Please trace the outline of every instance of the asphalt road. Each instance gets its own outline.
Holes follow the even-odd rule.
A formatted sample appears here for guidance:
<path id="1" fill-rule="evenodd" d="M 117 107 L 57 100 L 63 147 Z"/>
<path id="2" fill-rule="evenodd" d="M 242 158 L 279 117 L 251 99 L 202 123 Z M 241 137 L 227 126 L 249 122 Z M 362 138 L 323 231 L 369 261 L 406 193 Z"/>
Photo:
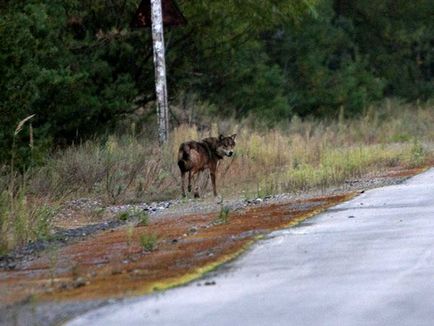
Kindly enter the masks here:
<path id="1" fill-rule="evenodd" d="M 348 202 L 337 206 L 297 227 L 272 233 L 269 238 L 258 243 L 242 257 L 204 279 L 160 294 L 127 301 L 95 310 L 72 321 L 67 325 L 189 325 L 352 325 L 434 325 L 434 168 L 399 185 L 371 190 Z M 212 283 L 205 287 L 204 282 Z"/>

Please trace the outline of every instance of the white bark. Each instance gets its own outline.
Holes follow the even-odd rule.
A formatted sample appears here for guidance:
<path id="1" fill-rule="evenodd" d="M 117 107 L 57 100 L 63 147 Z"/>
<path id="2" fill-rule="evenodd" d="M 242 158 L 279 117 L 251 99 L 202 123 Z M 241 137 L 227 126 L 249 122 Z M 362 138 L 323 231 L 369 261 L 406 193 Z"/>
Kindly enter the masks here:
<path id="1" fill-rule="evenodd" d="M 151 17 L 152 27 L 153 49 L 154 59 L 157 105 L 157 110 L 159 129 L 159 138 L 160 144 L 167 142 L 169 129 L 169 117 L 168 110 L 167 89 L 165 55 L 164 34 L 162 8 L 161 0 L 151 0 Z"/>

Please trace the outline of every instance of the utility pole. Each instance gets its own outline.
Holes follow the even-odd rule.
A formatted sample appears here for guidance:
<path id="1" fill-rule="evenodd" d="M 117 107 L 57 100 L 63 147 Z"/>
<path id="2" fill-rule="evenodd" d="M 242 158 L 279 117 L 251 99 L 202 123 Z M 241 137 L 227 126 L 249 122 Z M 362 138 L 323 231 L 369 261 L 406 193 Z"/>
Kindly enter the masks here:
<path id="1" fill-rule="evenodd" d="M 151 17 L 152 29 L 153 49 L 153 53 L 155 72 L 156 96 L 157 98 L 157 111 L 159 130 L 159 141 L 160 145 L 165 143 L 168 141 L 169 127 L 169 122 L 168 103 L 166 71 L 164 34 L 163 21 L 162 4 L 161 0 L 151 0 Z"/>

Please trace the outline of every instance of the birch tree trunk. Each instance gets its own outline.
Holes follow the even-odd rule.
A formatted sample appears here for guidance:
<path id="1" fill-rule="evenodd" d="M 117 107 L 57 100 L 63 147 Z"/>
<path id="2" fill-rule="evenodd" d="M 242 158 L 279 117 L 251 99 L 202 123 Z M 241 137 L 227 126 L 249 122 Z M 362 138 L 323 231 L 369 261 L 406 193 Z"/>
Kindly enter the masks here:
<path id="1" fill-rule="evenodd" d="M 165 47 L 164 40 L 163 17 L 161 0 L 151 0 L 151 16 L 152 28 L 153 48 L 153 52 L 155 72 L 156 96 L 157 98 L 157 111 L 159 130 L 159 140 L 160 144 L 166 143 L 168 139 L 169 125 L 168 105 L 167 96 L 166 66 L 165 61 Z"/>

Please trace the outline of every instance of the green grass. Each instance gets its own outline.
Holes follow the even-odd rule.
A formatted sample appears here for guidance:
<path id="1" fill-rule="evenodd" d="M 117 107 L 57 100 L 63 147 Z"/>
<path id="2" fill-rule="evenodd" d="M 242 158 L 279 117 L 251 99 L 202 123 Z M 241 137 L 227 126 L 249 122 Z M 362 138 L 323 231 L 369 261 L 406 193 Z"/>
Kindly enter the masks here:
<path id="1" fill-rule="evenodd" d="M 130 217 L 129 213 L 127 212 L 129 211 L 124 211 L 117 214 L 117 219 L 119 219 L 119 220 L 124 222 L 128 220 Z"/>
<path id="2" fill-rule="evenodd" d="M 216 224 L 227 224 L 229 221 L 230 208 L 226 206 L 222 206 L 224 205 L 222 204 L 218 215 L 214 222 Z"/>
<path id="3" fill-rule="evenodd" d="M 157 247 L 157 239 L 158 241 L 157 235 L 153 234 L 142 234 L 139 239 L 140 245 L 144 251 L 149 252 L 154 251 Z"/>
<path id="4" fill-rule="evenodd" d="M 149 221 L 149 217 L 148 213 L 143 210 L 139 208 L 132 208 L 128 210 L 120 212 L 117 214 L 117 218 L 121 221 L 125 221 L 132 220 L 136 221 L 138 225 L 144 226 L 148 225 Z"/>
<path id="5" fill-rule="evenodd" d="M 44 202 L 35 202 L 26 194 L 25 189 L 20 186 L 12 195 L 6 192 L 0 193 L 0 255 L 4 254 L 9 250 L 35 240 L 46 240 L 51 237 L 52 223 L 53 219 L 57 212 L 57 208 Z"/>

